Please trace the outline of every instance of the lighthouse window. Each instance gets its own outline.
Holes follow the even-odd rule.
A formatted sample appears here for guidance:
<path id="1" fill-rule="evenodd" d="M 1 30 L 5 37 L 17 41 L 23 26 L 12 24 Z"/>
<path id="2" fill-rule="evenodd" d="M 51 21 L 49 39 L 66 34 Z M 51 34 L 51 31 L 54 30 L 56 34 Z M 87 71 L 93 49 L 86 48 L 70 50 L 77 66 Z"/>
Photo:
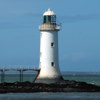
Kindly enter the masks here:
<path id="1" fill-rule="evenodd" d="M 44 16 L 43 19 L 43 23 L 47 23 L 56 24 L 56 16 L 54 15 L 50 16 Z"/>
<path id="2" fill-rule="evenodd" d="M 51 66 L 54 66 L 54 62 L 51 62 Z"/>
<path id="3" fill-rule="evenodd" d="M 48 16 L 48 23 L 51 23 L 51 16 Z"/>
<path id="4" fill-rule="evenodd" d="M 44 16 L 43 19 L 43 23 L 51 23 L 51 16 Z"/>
<path id="5" fill-rule="evenodd" d="M 43 23 L 47 23 L 48 21 L 48 16 L 44 16 L 43 19 Z"/>
<path id="6" fill-rule="evenodd" d="M 51 46 L 52 47 L 54 47 L 54 43 L 52 41 Z"/>
<path id="7" fill-rule="evenodd" d="M 51 16 L 51 23 L 54 24 L 56 23 L 56 16 Z"/>
<path id="8" fill-rule="evenodd" d="M 44 23 L 46 23 L 46 16 L 44 16 L 43 24 Z"/>

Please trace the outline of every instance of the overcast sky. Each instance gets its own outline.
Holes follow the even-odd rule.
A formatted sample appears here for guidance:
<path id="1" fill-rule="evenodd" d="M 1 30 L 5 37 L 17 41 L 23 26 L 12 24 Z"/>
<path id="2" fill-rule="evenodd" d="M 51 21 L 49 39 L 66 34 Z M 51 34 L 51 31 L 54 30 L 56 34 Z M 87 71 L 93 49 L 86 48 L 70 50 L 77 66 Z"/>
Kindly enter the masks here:
<path id="1" fill-rule="evenodd" d="M 34 65 L 38 66 L 39 65 L 40 35 L 38 28 L 42 23 L 42 16 L 45 11 L 49 8 L 55 12 L 57 16 L 57 22 L 62 24 L 61 25 L 61 31 L 59 31 L 59 57 L 60 69 L 63 71 L 83 71 L 100 72 L 100 0 L 0 0 L 0 66 L 5 65 Z"/>

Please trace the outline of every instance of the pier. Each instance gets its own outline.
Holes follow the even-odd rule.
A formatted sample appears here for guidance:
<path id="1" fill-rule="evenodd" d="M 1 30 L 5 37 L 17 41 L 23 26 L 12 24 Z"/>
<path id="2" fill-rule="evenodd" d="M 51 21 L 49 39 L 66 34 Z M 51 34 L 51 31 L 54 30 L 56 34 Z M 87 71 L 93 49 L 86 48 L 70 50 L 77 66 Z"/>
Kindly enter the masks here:
<path id="1" fill-rule="evenodd" d="M 28 71 L 37 71 L 37 73 L 41 70 L 37 68 L 39 67 L 33 66 L 22 66 L 24 65 L 20 66 L 19 65 L 17 66 L 1 66 L 0 69 L 1 75 L 0 73 L 1 79 L 1 83 L 4 83 L 5 81 L 5 72 L 10 71 L 18 71 L 19 72 L 19 76 L 20 82 L 23 82 L 23 72 Z"/>

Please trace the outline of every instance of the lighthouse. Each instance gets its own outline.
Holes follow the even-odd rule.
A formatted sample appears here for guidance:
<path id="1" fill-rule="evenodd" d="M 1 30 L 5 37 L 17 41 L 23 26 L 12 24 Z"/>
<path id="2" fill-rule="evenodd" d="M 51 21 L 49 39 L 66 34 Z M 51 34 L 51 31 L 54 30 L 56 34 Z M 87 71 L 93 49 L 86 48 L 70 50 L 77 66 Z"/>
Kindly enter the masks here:
<path id="1" fill-rule="evenodd" d="M 41 26 L 39 26 L 39 29 L 41 33 L 40 36 L 40 61 L 39 68 L 40 70 L 35 81 L 37 83 L 53 83 L 61 81 L 63 78 L 62 79 L 61 73 L 59 67 L 59 62 L 58 47 L 58 31 L 60 30 L 60 26 L 56 24 L 56 16 L 54 12 L 49 9 L 47 10 L 49 11 L 44 12 L 43 17 L 43 22 Z"/>

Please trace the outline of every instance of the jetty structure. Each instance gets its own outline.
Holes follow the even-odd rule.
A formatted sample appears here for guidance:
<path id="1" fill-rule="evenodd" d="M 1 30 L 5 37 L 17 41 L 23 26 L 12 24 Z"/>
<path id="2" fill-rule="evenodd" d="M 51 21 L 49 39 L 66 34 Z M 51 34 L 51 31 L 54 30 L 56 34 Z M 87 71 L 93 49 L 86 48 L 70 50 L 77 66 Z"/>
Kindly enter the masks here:
<path id="1" fill-rule="evenodd" d="M 56 15 L 53 11 L 52 12 L 49 8 L 48 11 L 44 12 L 43 17 L 43 22 L 41 26 L 39 26 L 39 29 L 41 33 L 40 38 L 40 63 L 39 65 L 40 71 L 37 76 L 35 83 L 53 83 L 63 80 L 59 67 L 59 62 L 58 47 L 58 32 L 60 29 L 60 24 L 59 26 L 56 22 Z"/>

